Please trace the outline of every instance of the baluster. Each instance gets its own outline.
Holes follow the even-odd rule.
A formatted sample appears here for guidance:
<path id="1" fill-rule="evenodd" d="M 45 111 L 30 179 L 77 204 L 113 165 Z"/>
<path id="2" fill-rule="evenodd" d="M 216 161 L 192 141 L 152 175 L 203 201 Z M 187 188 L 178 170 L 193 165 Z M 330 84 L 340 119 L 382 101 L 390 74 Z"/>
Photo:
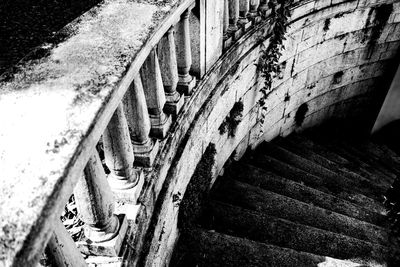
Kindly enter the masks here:
<path id="1" fill-rule="evenodd" d="M 224 50 L 230 47 L 230 46 L 232 42 L 232 38 L 229 34 L 228 30 L 229 26 L 229 0 L 224 0 L 224 8 L 223 33 L 223 39 L 224 43 L 223 44 L 223 48 Z"/>
<path id="2" fill-rule="evenodd" d="M 47 255 L 53 264 L 58 267 L 70 267 L 74 266 L 79 267 L 87 266 L 80 252 L 77 248 L 69 233 L 59 219 L 57 218 L 53 228 L 53 234 L 49 241 L 47 245 L 46 252 Z"/>
<path id="3" fill-rule="evenodd" d="M 139 171 L 133 168 L 134 158 L 134 154 L 127 122 L 122 105 L 119 105 L 117 109 L 114 113 L 103 135 L 104 150 L 105 156 L 105 161 L 108 168 L 110 169 L 111 173 L 108 177 L 108 182 L 113 189 L 126 189 L 133 188 L 138 183 L 140 175 L 139 176 Z"/>
<path id="4" fill-rule="evenodd" d="M 174 35 L 174 27 L 172 26 L 168 31 L 166 35 L 161 39 L 158 45 L 158 56 L 159 56 L 162 78 L 163 83 L 166 96 L 166 100 L 165 111 L 173 116 L 177 116 L 184 103 L 184 98 L 176 91 L 179 78 L 178 73 L 175 42 Z"/>
<path id="5" fill-rule="evenodd" d="M 142 66 L 141 71 L 140 71 L 148 109 L 148 112 L 150 116 L 151 126 L 150 134 L 156 137 L 161 139 L 165 138 L 172 121 L 170 116 L 168 116 L 164 113 L 163 109 L 166 102 L 166 99 L 163 87 L 161 72 L 157 55 L 154 49 L 152 50 Z"/>
<path id="6" fill-rule="evenodd" d="M 258 14 L 258 9 L 260 5 L 260 0 L 250 0 L 250 8 L 249 17 L 253 22 L 254 23 L 259 23 L 261 21 L 261 17 Z"/>
<path id="7" fill-rule="evenodd" d="M 248 15 L 250 3 L 250 0 L 240 0 L 239 15 L 239 19 L 238 24 L 242 27 L 244 31 L 247 31 L 251 25 L 251 23 L 248 19 L 247 17 Z"/>
<path id="8" fill-rule="evenodd" d="M 266 15 L 266 13 L 268 10 L 269 9 L 268 4 L 268 0 L 261 0 L 260 2 L 259 11 L 263 14 L 261 15 Z"/>
<path id="9" fill-rule="evenodd" d="M 82 245 L 91 252 L 95 254 L 114 256 L 118 255 L 122 241 L 126 233 L 126 219 L 120 223 L 119 219 L 114 213 L 115 208 L 113 194 L 107 180 L 97 150 L 93 154 L 89 159 L 84 169 L 84 175 L 79 179 L 74 191 L 78 212 L 84 224 L 84 231 L 85 237 L 91 241 L 86 242 Z"/>
<path id="10" fill-rule="evenodd" d="M 151 124 L 149 115 L 144 91 L 141 79 L 138 74 L 134 79 L 124 99 L 124 101 L 128 116 L 127 117 L 131 132 L 131 139 L 135 156 L 135 165 L 138 165 L 146 167 L 151 167 L 159 148 L 159 144 L 156 140 L 152 140 L 149 136 L 151 128 Z"/>
<path id="11" fill-rule="evenodd" d="M 242 34 L 242 30 L 237 26 L 239 18 L 239 0 L 229 0 L 229 22 L 228 33 L 233 36 L 234 41 L 235 40 L 239 38 L 240 38 L 241 34 Z"/>
<path id="12" fill-rule="evenodd" d="M 178 75 L 179 77 L 178 88 L 180 92 L 187 96 L 191 95 L 196 83 L 195 77 L 191 76 L 189 73 L 192 64 L 191 43 L 189 17 L 191 10 L 189 9 L 182 13 L 180 22 L 177 24 L 176 41 L 177 62 L 178 66 Z"/>

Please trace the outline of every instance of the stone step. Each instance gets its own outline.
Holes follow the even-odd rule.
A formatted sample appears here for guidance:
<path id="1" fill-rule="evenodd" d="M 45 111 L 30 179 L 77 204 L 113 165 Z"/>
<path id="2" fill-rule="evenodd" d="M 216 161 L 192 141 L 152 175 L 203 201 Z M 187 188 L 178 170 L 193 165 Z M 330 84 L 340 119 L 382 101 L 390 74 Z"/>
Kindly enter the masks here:
<path id="1" fill-rule="evenodd" d="M 388 189 L 381 185 L 377 185 L 371 186 L 369 180 L 365 179 L 358 181 L 346 177 L 338 174 L 312 161 L 302 157 L 283 148 L 267 142 L 263 142 L 265 143 L 261 144 L 254 155 L 255 158 L 260 154 L 265 154 L 287 163 L 291 165 L 316 176 L 320 177 L 325 180 L 333 181 L 338 187 L 343 188 L 349 187 L 353 190 L 366 196 L 374 199 L 379 201 L 383 201 L 383 195 L 386 191 Z"/>
<path id="2" fill-rule="evenodd" d="M 362 143 L 354 145 L 357 149 L 368 154 L 370 158 L 374 159 L 374 160 L 379 162 L 385 168 L 389 171 L 392 172 L 398 176 L 400 173 L 400 157 L 393 151 L 389 149 L 389 148 L 382 145 L 378 145 L 371 142 L 364 142 Z"/>
<path id="3" fill-rule="evenodd" d="M 388 224 L 386 216 L 369 210 L 345 200 L 315 189 L 282 177 L 254 166 L 238 162 L 227 168 L 225 176 L 232 177 L 232 178 L 285 196 L 335 212 L 380 226 L 384 226 Z"/>
<path id="4" fill-rule="evenodd" d="M 334 212 L 299 201 L 276 193 L 234 180 L 221 183 L 217 189 L 213 193 L 212 197 L 217 200 L 248 209 L 302 224 L 329 231 L 349 236 L 384 246 L 388 244 L 388 235 L 385 231 L 385 229 L 369 223 L 362 221 Z"/>
<path id="5" fill-rule="evenodd" d="M 389 254 L 387 248 L 344 235 L 339 234 L 296 223 L 290 221 L 248 210 L 235 206 L 215 201 L 209 204 L 202 222 L 204 227 L 222 233 L 264 243 L 320 255 L 324 255 L 340 259 L 347 259 L 374 260 L 383 262 L 387 259 Z"/>
<path id="6" fill-rule="evenodd" d="M 356 144 L 350 143 L 349 142 L 349 141 L 334 139 L 332 143 L 335 144 L 342 146 L 342 147 L 356 157 L 360 158 L 362 161 L 371 166 L 377 169 L 381 172 L 385 174 L 385 175 L 394 179 L 394 177 L 395 179 L 397 174 L 391 170 L 386 166 L 379 160 L 376 160 L 371 154 L 366 151 L 359 148 Z"/>
<path id="7" fill-rule="evenodd" d="M 344 267 L 359 267 L 366 266 L 365 264 L 331 258 L 303 252 L 299 252 L 294 250 L 271 245 L 264 244 L 242 238 L 230 236 L 212 231 L 196 228 L 182 234 L 178 246 L 179 255 L 175 255 L 170 266 L 185 267 L 220 267 L 224 266 L 235 267 L 291 267 L 295 266 L 308 267 L 322 266 L 331 267 L 337 266 Z M 366 265 L 369 266 L 386 266 L 378 264 L 376 265 Z"/>
<path id="8" fill-rule="evenodd" d="M 399 155 L 393 150 L 386 145 L 385 144 L 381 144 L 372 142 L 368 144 L 370 144 L 378 148 L 382 151 L 383 156 L 388 157 L 388 159 L 398 166 L 400 166 L 400 155 Z"/>
<path id="9" fill-rule="evenodd" d="M 271 171 L 286 178 L 324 192 L 351 202 L 374 212 L 385 215 L 386 211 L 382 204 L 379 202 L 363 195 L 352 191 L 352 188 L 348 187 L 343 188 L 337 185 L 337 184 L 334 180 L 326 179 L 313 175 L 291 165 L 280 161 L 272 157 L 265 155 L 251 155 L 243 159 L 243 161 L 268 171 Z"/>
<path id="10" fill-rule="evenodd" d="M 360 164 L 355 163 L 343 157 L 323 146 L 313 141 L 298 134 L 292 134 L 289 139 L 293 142 L 306 149 L 314 152 L 314 154 L 319 155 L 325 158 L 341 167 L 359 174 L 372 180 L 378 182 L 384 180 L 388 183 L 391 183 L 391 178 L 387 177 L 379 172 L 379 175 L 370 172 L 360 166 Z"/>
<path id="11" fill-rule="evenodd" d="M 306 148 L 289 136 L 288 138 L 278 138 L 274 140 L 274 143 L 279 146 L 298 155 L 324 167 L 339 175 L 355 181 L 362 184 L 368 183 L 368 186 L 377 186 L 383 188 L 385 192 L 390 185 L 388 181 L 379 177 L 379 179 L 375 178 L 376 177 L 371 178 L 370 176 L 361 175 L 334 162 L 325 157 L 319 155 L 312 150 Z"/>
<path id="12" fill-rule="evenodd" d="M 358 154 L 354 154 L 354 150 L 351 149 L 352 146 L 345 147 L 342 143 L 336 141 L 332 138 L 328 139 L 323 138 L 322 135 L 317 135 L 315 134 L 309 137 L 315 142 L 340 155 L 341 156 L 358 165 L 367 171 L 379 177 L 385 177 L 389 182 L 395 178 L 395 174 L 389 172 L 384 168 L 382 168 L 378 165 L 374 165 L 365 161 L 365 159 Z"/>

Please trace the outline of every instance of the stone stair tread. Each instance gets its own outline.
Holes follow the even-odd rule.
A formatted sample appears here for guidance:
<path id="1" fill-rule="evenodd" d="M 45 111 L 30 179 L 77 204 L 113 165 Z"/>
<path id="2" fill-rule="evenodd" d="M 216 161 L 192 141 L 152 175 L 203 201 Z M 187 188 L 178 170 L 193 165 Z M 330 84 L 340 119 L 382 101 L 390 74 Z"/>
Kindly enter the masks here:
<path id="1" fill-rule="evenodd" d="M 382 214 L 386 214 L 386 210 L 380 202 L 358 193 L 351 190 L 352 188 L 347 187 L 343 188 L 337 185 L 337 184 L 334 180 L 326 179 L 316 176 L 272 157 L 265 155 L 258 155 L 255 157 L 251 155 L 243 160 L 243 161 L 268 171 L 271 171 L 286 178 L 324 192 L 346 200 L 361 206 L 372 211 Z"/>
<path id="2" fill-rule="evenodd" d="M 385 144 L 380 143 L 370 142 L 369 144 L 375 147 L 380 149 L 383 153 L 384 155 L 388 155 L 387 156 L 393 163 L 398 165 L 399 167 L 400 165 L 400 155 L 399 155 L 393 150 Z"/>
<path id="3" fill-rule="evenodd" d="M 323 134 L 315 135 L 317 134 L 311 134 L 310 138 L 315 142 L 326 147 L 328 149 L 355 163 L 359 165 L 364 169 L 378 176 L 386 177 L 389 181 L 394 179 L 395 175 L 383 167 L 376 163 L 371 163 L 370 160 L 366 161 L 362 153 L 357 153 L 355 149 L 354 150 L 352 145 L 347 146 L 343 144 L 343 142 L 333 138 L 324 137 Z"/>
<path id="4" fill-rule="evenodd" d="M 371 152 L 364 147 L 363 149 L 362 142 L 351 142 L 346 140 L 334 138 L 332 141 L 335 144 L 343 146 L 343 148 L 355 156 L 360 158 L 362 161 L 371 166 L 376 168 L 381 172 L 388 176 L 389 177 L 395 178 L 397 174 L 396 175 L 396 171 L 384 164 L 382 162 L 380 159 L 376 159 Z"/>
<path id="5" fill-rule="evenodd" d="M 352 259 L 356 258 L 366 260 L 374 260 L 384 262 L 389 257 L 388 248 L 344 235 L 292 222 L 284 219 L 278 218 L 217 201 L 213 201 L 208 205 L 202 221 L 203 226 L 221 233 L 248 239 L 255 241 L 315 254 L 328 256 L 340 259 Z"/>
<path id="6" fill-rule="evenodd" d="M 235 180 L 219 184 L 221 185 L 213 192 L 212 197 L 214 199 L 251 210 L 257 211 L 268 215 L 273 216 L 321 229 L 349 236 L 384 246 L 388 244 L 389 237 L 384 228 L 334 212 L 318 207 L 263 189 Z"/>
<path id="7" fill-rule="evenodd" d="M 228 168 L 226 172 L 226 176 L 273 192 L 279 194 L 310 204 L 351 217 L 371 223 L 376 225 L 383 226 L 387 225 L 387 218 L 383 215 L 369 210 L 345 200 L 327 193 L 318 190 L 285 178 L 252 165 L 238 162 Z"/>
<path id="8" fill-rule="evenodd" d="M 350 260 L 346 261 L 293 250 L 277 246 L 264 244 L 242 238 L 230 236 L 213 231 L 208 231 L 203 229 L 195 228 L 181 236 L 180 244 L 185 244 L 180 247 L 183 255 L 179 259 L 175 259 L 172 265 L 186 267 L 196 266 L 201 267 L 225 266 L 238 267 L 254 267 L 258 266 L 269 267 L 290 267 L 297 266 L 308 267 L 323 266 L 330 267 L 339 266 L 343 267 L 382 266 L 386 265 L 380 264 L 358 263 Z"/>
<path id="9" fill-rule="evenodd" d="M 325 157 L 321 156 L 313 150 L 308 149 L 305 147 L 294 138 L 292 137 L 293 135 L 286 138 L 276 138 L 274 141 L 275 144 L 289 151 L 307 159 L 328 169 L 338 174 L 361 183 L 367 183 L 371 186 L 378 186 L 385 189 L 390 186 L 390 182 L 384 179 L 371 175 L 360 174 L 338 164 L 334 162 Z"/>
<path id="10" fill-rule="evenodd" d="M 400 173 L 400 159 L 395 152 L 390 149 L 387 147 L 382 146 L 375 144 L 372 142 L 362 142 L 364 143 L 355 144 L 354 147 L 359 150 L 363 153 L 366 153 L 369 157 L 375 161 L 377 161 L 385 168 L 389 171 L 395 173 L 393 174 L 399 175 Z"/>
<path id="11" fill-rule="evenodd" d="M 300 134 L 295 133 L 285 138 L 277 138 L 268 143 L 264 142 L 253 152 L 248 151 L 239 162 L 232 162 L 225 170 L 224 176 L 217 179 L 197 224 L 183 230 L 176 249 L 180 254 L 174 254 L 171 266 L 331 266 L 399 266 L 398 261 L 400 250 L 391 231 L 383 202 L 387 194 L 394 193 L 390 189 L 400 171 L 400 157 L 388 148 L 365 141 L 358 137 L 342 137 L 339 129 L 328 129 Z"/>
<path id="12" fill-rule="evenodd" d="M 366 179 L 359 181 L 354 180 L 338 174 L 314 162 L 296 154 L 287 150 L 282 147 L 273 144 L 271 143 L 265 142 L 260 145 L 255 154 L 254 157 L 258 156 L 259 153 L 270 156 L 287 163 L 302 170 L 319 177 L 325 180 L 329 180 L 334 181 L 336 185 L 342 188 L 351 187 L 355 191 L 364 195 L 371 198 L 381 201 L 383 200 L 383 195 L 386 190 L 386 187 L 380 184 L 370 185 L 370 182 Z"/>
<path id="13" fill-rule="evenodd" d="M 299 134 L 293 134 L 290 136 L 290 140 L 295 143 L 302 146 L 305 149 L 307 149 L 333 162 L 346 169 L 364 176 L 374 181 L 379 181 L 383 180 L 389 183 L 391 182 L 392 178 L 386 177 L 387 176 L 380 173 L 378 176 L 375 172 L 371 172 L 360 166 L 361 165 L 345 158 L 324 146 L 319 144 L 316 142 Z"/>

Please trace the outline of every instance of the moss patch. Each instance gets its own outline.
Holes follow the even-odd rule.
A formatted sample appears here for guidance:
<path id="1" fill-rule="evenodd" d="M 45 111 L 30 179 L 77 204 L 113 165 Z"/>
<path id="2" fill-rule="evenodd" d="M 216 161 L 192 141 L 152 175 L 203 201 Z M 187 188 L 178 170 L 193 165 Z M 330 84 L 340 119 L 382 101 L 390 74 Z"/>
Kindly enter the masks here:
<path id="1" fill-rule="evenodd" d="M 229 137 L 234 137 L 237 127 L 241 121 L 243 117 L 243 110 L 244 106 L 242 101 L 237 101 L 234 105 L 229 114 L 222 123 L 219 128 L 219 131 L 221 135 L 225 134 L 227 131 Z"/>
<path id="2" fill-rule="evenodd" d="M 182 229 L 187 229 L 194 225 L 196 221 L 201 215 L 204 204 L 208 197 L 209 189 L 210 184 L 212 179 L 212 170 L 215 160 L 216 151 L 214 143 L 210 143 L 197 166 L 188 186 L 185 193 L 183 198 L 180 204 L 180 208 L 178 222 L 178 227 Z"/>
<path id="3" fill-rule="evenodd" d="M 298 109 L 295 116 L 295 122 L 297 126 L 301 126 L 305 118 L 305 116 L 308 111 L 308 105 L 305 103 L 303 103 Z"/>

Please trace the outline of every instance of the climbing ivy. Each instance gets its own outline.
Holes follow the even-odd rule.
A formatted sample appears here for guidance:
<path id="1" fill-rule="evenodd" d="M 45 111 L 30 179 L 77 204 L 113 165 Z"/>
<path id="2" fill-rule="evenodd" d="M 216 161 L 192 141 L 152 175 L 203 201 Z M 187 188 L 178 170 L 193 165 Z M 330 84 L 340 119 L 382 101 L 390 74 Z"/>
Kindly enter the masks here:
<path id="1" fill-rule="evenodd" d="M 271 90 L 272 81 L 280 72 L 279 60 L 281 56 L 281 52 L 284 48 L 283 41 L 286 39 L 285 36 L 287 30 L 288 20 L 291 15 L 289 7 L 294 0 L 269 0 L 268 4 L 272 14 L 268 17 L 273 25 L 272 34 L 269 40 L 269 45 L 261 50 L 260 60 L 258 64 L 258 69 L 265 80 L 264 85 L 260 90 L 262 94 L 258 102 L 261 108 L 261 113 L 260 122 L 262 126 L 264 124 L 267 108 L 266 101 Z M 263 127 L 261 127 L 262 132 Z"/>

